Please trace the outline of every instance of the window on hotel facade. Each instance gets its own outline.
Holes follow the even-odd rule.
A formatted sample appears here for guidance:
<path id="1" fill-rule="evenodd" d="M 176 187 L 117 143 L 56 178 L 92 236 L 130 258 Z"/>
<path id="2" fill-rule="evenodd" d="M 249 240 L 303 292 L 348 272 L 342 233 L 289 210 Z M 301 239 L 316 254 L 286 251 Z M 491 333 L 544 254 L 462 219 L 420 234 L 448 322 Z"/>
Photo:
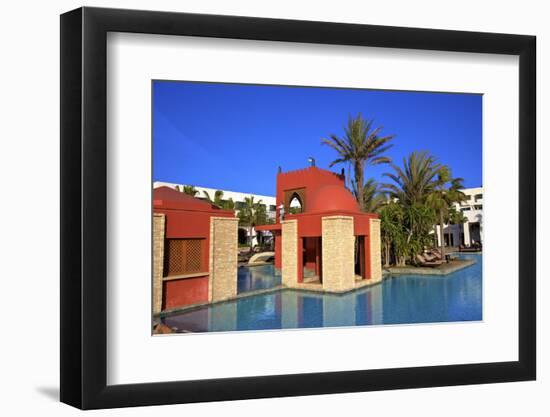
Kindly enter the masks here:
<path id="1" fill-rule="evenodd" d="M 166 242 L 165 249 L 164 276 L 182 275 L 203 272 L 204 268 L 203 261 L 203 255 L 204 239 L 167 239 Z"/>
<path id="2" fill-rule="evenodd" d="M 276 211 L 276 206 L 274 205 L 270 205 L 269 207 L 269 211 Z"/>

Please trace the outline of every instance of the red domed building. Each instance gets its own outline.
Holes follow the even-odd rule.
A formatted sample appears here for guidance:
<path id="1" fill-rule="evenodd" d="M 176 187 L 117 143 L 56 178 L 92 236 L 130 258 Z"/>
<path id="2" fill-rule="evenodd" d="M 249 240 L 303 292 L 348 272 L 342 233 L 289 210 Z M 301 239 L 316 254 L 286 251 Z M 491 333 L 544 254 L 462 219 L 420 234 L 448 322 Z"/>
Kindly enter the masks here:
<path id="1" fill-rule="evenodd" d="M 361 212 L 353 195 L 345 186 L 345 175 L 313 167 L 278 174 L 276 195 L 277 207 L 277 224 L 256 227 L 257 230 L 270 230 L 275 236 L 275 267 L 282 270 L 282 282 L 286 287 L 328 291 L 333 292 L 344 292 L 381 280 L 380 238 L 380 222 L 377 214 Z M 282 222 L 280 210 L 281 204 L 284 208 Z"/>

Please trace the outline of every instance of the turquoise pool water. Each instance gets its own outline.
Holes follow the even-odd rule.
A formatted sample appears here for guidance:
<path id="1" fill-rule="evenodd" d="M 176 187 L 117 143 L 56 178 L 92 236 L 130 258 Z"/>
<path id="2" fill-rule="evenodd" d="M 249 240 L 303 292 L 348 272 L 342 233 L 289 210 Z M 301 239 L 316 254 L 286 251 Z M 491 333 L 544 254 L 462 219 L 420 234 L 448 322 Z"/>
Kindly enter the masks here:
<path id="1" fill-rule="evenodd" d="M 423 323 L 465 321 L 477 321 L 482 319 L 482 254 L 461 254 L 460 257 L 476 259 L 476 263 L 466 268 L 446 276 L 432 276 L 406 275 L 385 279 L 381 284 L 342 295 L 330 295 L 291 290 L 278 290 L 272 293 L 247 297 L 163 318 L 166 324 L 181 331 L 202 332 L 327 327 L 372 325 L 383 324 Z M 238 282 L 238 293 L 280 285 L 280 277 L 274 273 L 273 265 L 239 269 Z"/>
<path id="2" fill-rule="evenodd" d="M 265 266 L 245 267 L 239 267 L 238 270 L 237 293 L 240 294 L 255 290 L 271 288 L 275 287 L 281 284 L 281 277 L 280 273 L 275 273 L 274 265 L 263 265 Z"/>

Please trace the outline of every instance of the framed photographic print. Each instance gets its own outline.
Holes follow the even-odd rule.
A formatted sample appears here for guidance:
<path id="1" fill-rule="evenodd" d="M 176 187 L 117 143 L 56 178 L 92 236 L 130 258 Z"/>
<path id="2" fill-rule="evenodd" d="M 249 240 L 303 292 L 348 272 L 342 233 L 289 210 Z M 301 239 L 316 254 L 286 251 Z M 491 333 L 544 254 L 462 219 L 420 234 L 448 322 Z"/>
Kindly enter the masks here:
<path id="1" fill-rule="evenodd" d="M 533 380 L 536 374 L 535 38 L 531 36 L 145 11 L 83 8 L 61 15 L 61 401 L 85 409 Z"/>

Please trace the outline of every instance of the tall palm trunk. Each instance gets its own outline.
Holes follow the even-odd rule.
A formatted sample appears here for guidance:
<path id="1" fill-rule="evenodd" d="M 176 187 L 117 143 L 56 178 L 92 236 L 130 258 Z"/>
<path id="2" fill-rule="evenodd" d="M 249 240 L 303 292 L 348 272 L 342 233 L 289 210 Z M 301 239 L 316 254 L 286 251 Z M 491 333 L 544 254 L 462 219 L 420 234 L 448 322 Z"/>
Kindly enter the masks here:
<path id="1" fill-rule="evenodd" d="M 396 260 L 396 266 L 405 266 L 406 264 L 406 256 L 399 256 Z"/>
<path id="2" fill-rule="evenodd" d="M 444 235 L 444 231 L 443 226 L 444 228 L 444 221 L 443 212 L 441 209 L 439 213 L 440 221 L 440 250 L 443 261 L 445 258 L 445 248 Z"/>
<path id="3" fill-rule="evenodd" d="M 390 246 L 388 242 L 386 242 L 384 243 L 385 251 L 385 267 L 389 267 L 390 265 Z"/>
<path id="4" fill-rule="evenodd" d="M 364 212 L 364 204 L 365 206 L 364 197 L 364 176 L 362 163 L 359 162 L 354 165 L 356 188 L 357 196 L 357 202 L 358 200 L 360 210 Z"/>

